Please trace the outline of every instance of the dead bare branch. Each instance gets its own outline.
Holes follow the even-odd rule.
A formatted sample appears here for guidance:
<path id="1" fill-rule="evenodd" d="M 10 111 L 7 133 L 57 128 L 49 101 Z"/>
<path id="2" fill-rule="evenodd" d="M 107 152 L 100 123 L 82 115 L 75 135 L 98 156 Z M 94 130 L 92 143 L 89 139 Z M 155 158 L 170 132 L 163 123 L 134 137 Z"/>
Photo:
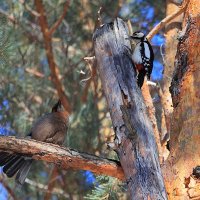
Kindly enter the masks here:
<path id="1" fill-rule="evenodd" d="M 184 0 L 184 3 L 183 1 L 182 6 L 180 6 L 178 10 L 170 15 L 169 15 L 160 22 L 151 30 L 147 36 L 147 39 L 150 40 L 152 39 L 154 35 L 155 35 L 169 22 L 173 19 L 178 16 L 182 13 L 183 13 L 185 9 L 186 9 L 189 2 L 189 0 Z"/>
<path id="2" fill-rule="evenodd" d="M 46 76 L 44 74 L 40 72 L 35 70 L 36 69 L 29 68 L 25 68 L 25 70 L 26 72 L 31 74 L 39 78 L 43 78 Z"/>

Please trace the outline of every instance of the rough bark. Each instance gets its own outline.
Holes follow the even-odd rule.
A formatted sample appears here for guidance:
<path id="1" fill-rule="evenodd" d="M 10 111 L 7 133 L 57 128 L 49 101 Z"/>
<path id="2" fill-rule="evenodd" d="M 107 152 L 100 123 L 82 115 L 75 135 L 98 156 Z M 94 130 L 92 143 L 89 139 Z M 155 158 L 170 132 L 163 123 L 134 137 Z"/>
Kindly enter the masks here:
<path id="1" fill-rule="evenodd" d="M 1 136 L 0 139 L 0 151 L 12 152 L 31 157 L 36 160 L 41 160 L 52 163 L 56 164 L 59 168 L 66 169 L 71 168 L 75 170 L 88 170 L 93 172 L 96 174 L 101 174 L 115 177 L 121 180 L 125 179 L 124 178 L 124 174 L 119 162 L 117 161 L 107 159 L 84 153 L 80 153 L 76 151 L 55 145 L 54 144 L 46 143 L 28 139 L 16 139 L 15 137 L 7 136 L 9 137 Z"/>
<path id="2" fill-rule="evenodd" d="M 181 24 L 183 17 L 183 15 L 179 15 L 168 23 L 165 27 L 165 36 L 166 40 L 165 51 L 164 61 L 163 59 L 165 69 L 164 70 L 164 74 L 162 84 L 162 91 L 163 95 L 161 97 L 162 104 L 165 117 L 166 121 L 167 130 L 163 133 L 163 137 L 164 137 L 166 133 L 170 134 L 171 114 L 172 116 L 173 109 L 171 95 L 169 91 L 169 89 L 171 82 L 174 69 L 174 64 L 177 47 L 178 42 L 177 38 L 178 34 L 178 31 L 181 30 Z M 176 12 L 179 11 L 179 7 L 172 2 L 171 0 L 167 0 L 166 9 L 166 16 L 170 16 L 171 14 Z"/>
<path id="3" fill-rule="evenodd" d="M 147 116 L 146 109 L 141 91 L 138 87 L 136 81 L 134 67 L 127 52 L 127 45 L 130 49 L 130 44 L 128 40 L 126 40 L 128 32 L 127 27 L 121 19 L 117 19 L 113 23 L 105 24 L 94 33 L 93 40 L 94 38 L 95 55 L 97 60 L 98 68 L 104 91 L 107 101 L 116 137 L 115 142 L 115 147 L 121 163 L 131 195 L 131 199 L 143 200 L 152 199 L 167 199 L 160 167 L 158 157 L 158 153 L 157 148 L 153 134 L 152 124 Z"/>
<path id="4" fill-rule="evenodd" d="M 166 166 L 165 172 L 166 180 L 168 187 L 169 197 L 174 200 L 181 199 L 200 199 L 200 195 L 196 192 L 195 188 L 200 186 L 195 184 L 192 177 L 191 177 L 193 169 L 200 164 L 200 124 L 200 112 L 199 108 L 200 104 L 200 96 L 199 89 L 200 83 L 199 79 L 200 75 L 199 65 L 200 59 L 200 44 L 199 40 L 200 36 L 200 11 L 199 13 L 200 4 L 200 0 L 190 0 L 189 4 L 185 13 L 182 31 L 179 35 L 179 40 L 175 63 L 175 69 L 170 90 L 171 91 L 174 109 L 170 144 L 171 148 L 171 156 Z"/>
<path id="5" fill-rule="evenodd" d="M 161 146 L 160 134 L 158 128 L 157 122 L 155 114 L 155 108 L 153 104 L 152 98 L 149 90 L 149 86 L 145 83 L 144 82 L 142 89 L 142 93 L 146 107 L 147 107 L 147 112 L 150 120 L 152 124 L 155 140 L 158 148 L 159 158 L 160 162 L 162 162 L 163 158 L 163 150 Z"/>

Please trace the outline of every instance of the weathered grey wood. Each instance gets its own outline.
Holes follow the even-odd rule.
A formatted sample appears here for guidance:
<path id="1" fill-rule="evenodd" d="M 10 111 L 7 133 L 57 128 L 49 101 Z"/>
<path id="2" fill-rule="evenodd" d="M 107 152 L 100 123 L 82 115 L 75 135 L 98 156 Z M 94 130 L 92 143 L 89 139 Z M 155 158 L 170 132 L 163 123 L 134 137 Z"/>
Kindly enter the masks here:
<path id="1" fill-rule="evenodd" d="M 137 87 L 136 82 L 135 73 L 132 62 L 127 54 L 127 49 L 125 46 L 131 47 L 129 41 L 124 38 L 128 37 L 128 32 L 126 24 L 120 19 L 116 19 L 113 23 L 106 24 L 95 31 L 93 38 L 94 42 L 95 54 L 97 60 L 98 68 L 104 91 L 107 101 L 112 121 L 116 136 L 115 142 L 116 150 L 125 174 L 126 179 L 131 195 L 131 199 L 138 200 L 142 199 L 149 200 L 149 199 L 160 200 L 167 199 L 163 178 L 161 172 L 158 156 L 157 148 L 153 134 L 152 126 L 146 112 L 146 109 L 140 89 Z"/>

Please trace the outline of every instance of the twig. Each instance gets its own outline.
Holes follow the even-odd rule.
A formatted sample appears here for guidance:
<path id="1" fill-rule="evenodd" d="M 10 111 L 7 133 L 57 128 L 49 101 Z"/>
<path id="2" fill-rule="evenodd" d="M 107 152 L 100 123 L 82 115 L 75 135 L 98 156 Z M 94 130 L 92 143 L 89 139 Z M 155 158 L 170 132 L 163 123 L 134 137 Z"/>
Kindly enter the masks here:
<path id="1" fill-rule="evenodd" d="M 122 169 L 118 161 L 108 159 L 99 157 L 85 153 L 81 153 L 71 149 L 48 143 L 46 143 L 29 139 L 18 139 L 14 137 L 8 136 L 0 136 L 0 151 L 20 154 L 24 156 L 31 157 L 36 160 L 42 160 L 51 163 L 53 163 L 61 168 L 66 170 L 70 168 L 74 170 L 88 170 L 96 174 L 101 174 L 115 177 L 121 180 L 125 179 L 124 178 L 124 174 Z"/>
<path id="2" fill-rule="evenodd" d="M 91 56 L 93 57 L 86 57 L 83 59 L 87 62 L 90 72 L 90 76 L 88 78 L 84 79 L 83 79 L 79 82 L 82 83 L 86 82 L 86 85 L 84 89 L 83 94 L 81 98 L 82 102 L 85 103 L 87 98 L 88 90 L 91 83 L 93 77 L 95 76 L 96 72 L 94 68 L 94 64 L 95 56 Z"/>
<path id="3" fill-rule="evenodd" d="M 90 76 L 81 80 L 80 83 L 82 85 L 86 82 L 90 80 L 91 80 L 92 76 L 92 67 L 90 63 L 88 61 L 88 65 L 90 72 Z M 81 72 L 83 73 L 82 70 Z M 85 74 L 85 73 L 84 72 L 84 74 Z"/>
<path id="4" fill-rule="evenodd" d="M 44 200 L 49 200 L 51 198 L 52 190 L 53 190 L 57 179 L 56 178 L 58 174 L 58 169 L 55 165 L 51 173 L 48 183 L 47 189 L 48 189 L 44 197 Z"/>
<path id="5" fill-rule="evenodd" d="M 36 69 L 26 68 L 25 67 L 25 71 L 39 78 L 43 78 L 46 76 L 44 74 L 40 72 L 35 70 Z"/>
<path id="6" fill-rule="evenodd" d="M 123 0 L 118 0 L 118 4 L 116 9 L 112 18 L 115 19 L 118 15 L 120 10 L 123 5 Z"/>
<path id="7" fill-rule="evenodd" d="M 0 177 L 0 181 L 1 183 L 8 192 L 13 199 L 14 200 L 18 200 L 17 197 L 16 198 L 14 191 L 13 193 L 13 188 L 12 190 L 1 175 Z"/>
<path id="8" fill-rule="evenodd" d="M 39 29 L 38 26 L 37 26 L 33 23 L 27 20 L 28 19 L 23 19 L 19 21 L 18 19 L 17 19 L 12 15 L 1 9 L 0 10 L 0 14 L 4 15 L 9 21 L 15 25 L 16 24 L 20 26 L 24 29 L 26 34 L 29 39 L 34 40 L 38 40 L 36 41 L 41 42 L 41 38 L 39 32 L 38 34 Z M 29 28 L 32 27 L 31 31 L 30 32 Z M 29 27 L 28 29 L 26 28 Z"/>
<path id="9" fill-rule="evenodd" d="M 28 11 L 35 17 L 39 17 L 40 14 L 38 13 L 29 6 L 26 1 L 22 0 L 19 0 L 19 1 L 23 6 L 24 4 L 24 8 Z"/>
<path id="10" fill-rule="evenodd" d="M 157 34 L 166 24 L 176 17 L 182 13 L 183 13 L 187 6 L 189 2 L 189 0 L 184 0 L 184 1 L 181 7 L 179 7 L 179 9 L 175 12 L 170 15 L 169 15 L 160 22 L 151 30 L 147 36 L 147 39 L 150 40 L 151 40 L 153 36 Z"/>
<path id="11" fill-rule="evenodd" d="M 163 44 L 161 44 L 160 47 L 160 54 L 161 54 L 164 65 L 166 65 L 165 54 L 163 52 Z"/>
<path id="12" fill-rule="evenodd" d="M 98 21 L 100 27 L 102 24 L 102 18 L 101 17 L 102 7 L 100 7 L 97 13 L 98 15 L 97 21 Z"/>
<path id="13" fill-rule="evenodd" d="M 94 60 L 95 58 L 95 56 L 90 56 L 92 57 L 84 57 L 83 59 L 86 61 L 90 60 Z"/>
<path id="14" fill-rule="evenodd" d="M 129 34 L 130 35 L 134 34 L 133 33 L 133 29 L 131 23 L 130 19 L 129 21 L 128 19 L 127 23 Z"/>
<path id="15" fill-rule="evenodd" d="M 63 10 L 63 13 L 62 14 L 52 27 L 51 27 L 49 31 L 49 35 L 52 35 L 61 23 L 64 18 L 66 14 L 70 4 L 70 0 L 67 0 Z"/>
<path id="16" fill-rule="evenodd" d="M 67 193 L 59 188 L 53 188 L 52 191 L 49 191 L 47 186 L 40 183 L 34 181 L 27 178 L 26 178 L 25 182 L 32 186 L 33 187 L 37 188 L 46 192 L 47 193 L 53 194 L 60 195 L 66 198 L 70 197 L 69 196 Z"/>

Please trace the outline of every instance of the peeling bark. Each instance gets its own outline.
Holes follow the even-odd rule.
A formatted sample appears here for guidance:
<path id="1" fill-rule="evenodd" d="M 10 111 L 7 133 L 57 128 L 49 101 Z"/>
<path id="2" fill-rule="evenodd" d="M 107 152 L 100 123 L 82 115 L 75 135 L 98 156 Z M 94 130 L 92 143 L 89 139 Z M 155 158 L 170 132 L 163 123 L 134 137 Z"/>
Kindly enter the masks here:
<path id="1" fill-rule="evenodd" d="M 165 173 L 167 188 L 170 199 L 176 200 L 183 199 L 200 199 L 200 195 L 196 192 L 196 186 L 189 187 L 187 181 L 191 182 L 192 173 L 194 168 L 200 163 L 200 112 L 199 105 L 200 107 L 200 83 L 199 79 L 200 75 L 199 65 L 200 61 L 200 11 L 199 13 L 200 4 L 200 0 L 190 0 L 188 7 L 185 13 L 182 32 L 179 35 L 179 43 L 177 49 L 175 65 L 176 68 L 174 73 L 170 90 L 172 95 L 174 110 L 172 123 L 170 144 L 171 150 L 171 156 L 165 167 Z"/>
<path id="2" fill-rule="evenodd" d="M 179 15 L 179 16 L 170 21 L 165 27 L 165 37 L 166 39 L 165 54 L 163 62 L 164 62 L 164 74 L 162 84 L 162 91 L 161 102 L 162 104 L 165 117 L 167 131 L 161 135 L 164 137 L 166 133 L 170 134 L 171 116 L 173 111 L 172 100 L 171 95 L 169 89 L 171 83 L 172 77 L 174 70 L 174 65 L 175 57 L 177 49 L 178 39 L 177 41 L 178 31 L 182 29 L 181 28 L 182 18 L 183 20 L 183 15 Z M 177 12 L 180 8 L 171 1 L 172 0 L 167 0 L 166 15 L 168 16 L 172 14 L 170 13 Z"/>
<path id="3" fill-rule="evenodd" d="M 157 148 L 153 134 L 152 125 L 147 115 L 145 106 L 141 91 L 137 86 L 134 67 L 128 54 L 126 46 L 130 48 L 130 44 L 128 40 L 126 40 L 128 32 L 127 27 L 121 19 L 117 19 L 112 23 L 106 24 L 96 30 L 93 37 L 95 50 L 95 56 L 97 60 L 98 68 L 104 91 L 107 101 L 114 129 L 116 135 L 115 142 L 115 147 L 121 163 L 131 195 L 131 199 L 143 200 L 144 199 L 159 200 L 167 199 L 159 162 Z"/>

